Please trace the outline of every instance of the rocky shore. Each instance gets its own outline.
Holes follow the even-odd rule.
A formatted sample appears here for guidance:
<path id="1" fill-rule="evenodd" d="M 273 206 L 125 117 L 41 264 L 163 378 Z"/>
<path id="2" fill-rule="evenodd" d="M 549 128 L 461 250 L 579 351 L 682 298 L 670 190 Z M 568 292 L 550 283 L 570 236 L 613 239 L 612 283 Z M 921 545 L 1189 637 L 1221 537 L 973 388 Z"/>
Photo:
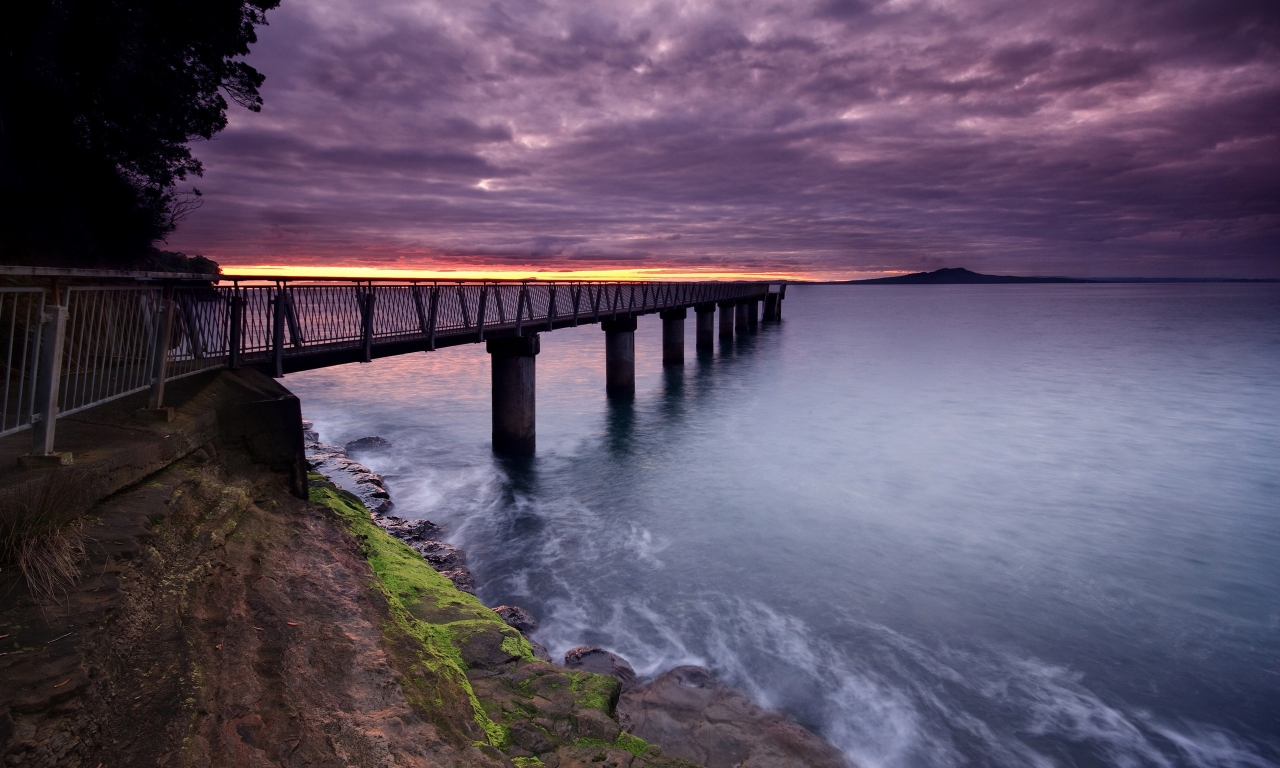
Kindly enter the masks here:
<path id="1" fill-rule="evenodd" d="M 626 660 L 602 647 L 582 646 L 569 650 L 563 662 L 565 668 L 612 676 L 622 685 L 616 711 L 623 731 L 662 748 L 666 753 L 713 768 L 849 768 L 849 762 L 830 744 L 784 715 L 758 708 L 745 694 L 718 681 L 709 669 L 682 665 L 647 681 L 641 680 Z M 475 578 L 467 567 L 465 552 L 443 541 L 447 531 L 426 519 L 408 520 L 393 514 L 394 504 L 383 477 L 358 461 L 359 455 L 391 449 L 389 441 L 377 436 L 364 437 L 339 446 L 321 442 L 311 422 L 304 422 L 304 442 L 311 469 L 361 499 L 375 524 L 419 553 L 434 570 L 449 579 L 459 590 L 475 595 Z M 529 636 L 538 628 L 537 618 L 524 608 L 504 605 L 491 608 L 530 643 L 537 658 L 550 661 L 549 651 Z"/>

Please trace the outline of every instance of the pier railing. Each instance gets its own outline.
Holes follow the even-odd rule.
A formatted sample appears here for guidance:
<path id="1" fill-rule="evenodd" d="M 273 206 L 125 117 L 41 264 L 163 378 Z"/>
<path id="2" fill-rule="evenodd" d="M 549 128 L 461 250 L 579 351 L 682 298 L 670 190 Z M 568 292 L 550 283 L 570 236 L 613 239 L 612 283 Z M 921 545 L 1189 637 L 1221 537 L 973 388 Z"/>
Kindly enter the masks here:
<path id="1" fill-rule="evenodd" d="M 392 281 L 295 278 L 239 279 L 155 273 L 121 273 L 0 267 L 0 279 L 11 284 L 0 288 L 0 353 L 3 366 L 0 436 L 33 428 L 33 455 L 53 455 L 53 426 L 56 418 L 149 389 L 151 409 L 162 409 L 164 383 L 217 367 L 260 366 L 278 377 L 288 372 L 406 353 L 714 303 L 725 305 L 761 299 L 783 287 L 761 282 L 476 281 Z"/>
<path id="2" fill-rule="evenodd" d="M 518 335 L 618 317 L 640 315 L 705 303 L 720 303 L 744 300 L 768 293 L 769 284 L 730 282 L 703 283 L 587 282 L 443 282 L 322 284 L 282 281 L 273 285 L 235 285 L 215 290 L 227 291 L 227 304 L 233 308 L 229 330 L 238 364 L 270 363 L 276 375 L 340 361 L 369 360 L 382 354 L 398 354 L 414 346 L 428 350 L 508 335 Z"/>

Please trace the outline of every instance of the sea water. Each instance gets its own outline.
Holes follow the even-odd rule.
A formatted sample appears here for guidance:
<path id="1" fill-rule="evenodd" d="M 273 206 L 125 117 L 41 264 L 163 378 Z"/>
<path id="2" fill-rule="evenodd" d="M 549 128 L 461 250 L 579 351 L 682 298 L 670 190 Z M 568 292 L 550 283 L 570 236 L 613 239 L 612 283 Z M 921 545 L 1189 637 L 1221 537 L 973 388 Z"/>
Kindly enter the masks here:
<path id="1" fill-rule="evenodd" d="M 327 443 L 380 434 L 394 446 L 361 459 L 386 477 L 400 516 L 437 521 L 466 552 L 486 604 L 521 604 L 542 621 L 535 637 L 558 655 L 578 644 L 598 644 L 623 655 L 645 676 L 682 664 L 705 665 L 765 706 L 784 710 L 843 749 L 859 766 L 1272 766 L 1280 764 L 1280 286 L 1228 285 L 789 286 L 782 319 L 698 356 L 689 320 L 684 367 L 662 367 L 660 320 L 644 316 L 636 335 L 637 391 L 633 401 L 610 401 L 604 394 L 604 338 L 597 325 L 544 333 L 537 363 L 537 458 L 528 462 L 502 462 L 490 454 L 489 363 L 482 344 L 286 376 Z"/>

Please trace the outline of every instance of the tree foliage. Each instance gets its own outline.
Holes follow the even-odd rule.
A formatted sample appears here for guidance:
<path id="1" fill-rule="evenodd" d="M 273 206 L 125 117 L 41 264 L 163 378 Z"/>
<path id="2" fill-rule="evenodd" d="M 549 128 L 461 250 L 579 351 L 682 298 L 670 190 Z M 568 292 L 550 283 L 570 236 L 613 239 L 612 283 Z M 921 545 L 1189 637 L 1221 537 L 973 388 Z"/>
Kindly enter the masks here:
<path id="1" fill-rule="evenodd" d="M 7 7 L 0 31 L 0 261 L 85 266 L 133 266 L 200 201 L 198 189 L 179 190 L 179 185 L 203 172 L 188 143 L 209 138 L 226 126 L 228 101 L 258 112 L 263 76 L 241 59 L 256 40 L 255 29 L 279 0 L 27 0 Z"/>

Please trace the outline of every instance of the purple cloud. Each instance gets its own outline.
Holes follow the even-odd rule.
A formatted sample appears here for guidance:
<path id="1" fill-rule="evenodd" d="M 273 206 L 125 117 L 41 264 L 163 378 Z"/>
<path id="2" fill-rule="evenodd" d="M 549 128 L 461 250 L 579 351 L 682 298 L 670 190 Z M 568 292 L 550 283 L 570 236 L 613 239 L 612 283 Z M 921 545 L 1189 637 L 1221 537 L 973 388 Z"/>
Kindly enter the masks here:
<path id="1" fill-rule="evenodd" d="M 235 114 L 227 131 L 196 150 L 206 166 L 204 206 L 170 240 L 172 246 L 236 263 L 295 261 L 426 266 L 459 262 L 553 266 L 726 266 L 833 274 L 960 265 L 985 271 L 1032 274 L 1280 276 L 1280 5 L 1259 0 L 1064 3 L 823 0 L 815 3 L 582 3 L 284 2 L 252 53 L 252 63 L 267 75 L 262 114 Z"/>

